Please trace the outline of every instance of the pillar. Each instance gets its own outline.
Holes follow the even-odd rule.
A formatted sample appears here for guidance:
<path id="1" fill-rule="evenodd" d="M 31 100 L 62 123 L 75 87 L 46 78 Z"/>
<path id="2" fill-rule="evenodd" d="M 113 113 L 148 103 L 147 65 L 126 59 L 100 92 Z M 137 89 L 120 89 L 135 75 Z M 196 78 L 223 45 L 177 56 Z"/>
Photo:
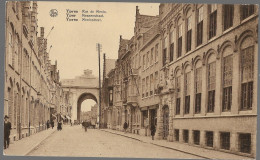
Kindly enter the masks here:
<path id="1" fill-rule="evenodd" d="M 163 125 L 163 121 L 162 108 L 162 104 L 159 104 L 159 107 L 157 111 L 157 124 L 155 136 L 155 139 L 160 139 L 158 140 L 162 139 Z"/>
<path id="2" fill-rule="evenodd" d="M 170 99 L 168 105 L 169 103 L 169 132 L 168 141 L 172 142 L 173 140 L 173 134 L 174 136 L 173 132 L 174 134 L 173 127 L 173 105 L 174 107 L 173 102 L 173 98 L 172 97 L 168 98 Z"/>

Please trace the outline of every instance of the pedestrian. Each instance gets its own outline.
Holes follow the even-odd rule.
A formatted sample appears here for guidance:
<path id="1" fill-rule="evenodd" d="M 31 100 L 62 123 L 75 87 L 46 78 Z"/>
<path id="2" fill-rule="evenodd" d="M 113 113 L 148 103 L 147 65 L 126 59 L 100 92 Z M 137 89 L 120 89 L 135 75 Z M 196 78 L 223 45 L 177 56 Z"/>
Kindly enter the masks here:
<path id="1" fill-rule="evenodd" d="M 154 140 L 154 136 L 156 131 L 156 128 L 154 124 L 152 124 L 150 129 L 151 131 L 152 140 Z"/>
<path id="2" fill-rule="evenodd" d="M 4 149 L 8 148 L 9 146 L 10 140 L 9 135 L 10 137 L 11 123 L 9 121 L 9 117 L 6 115 L 5 114 L 4 121 Z"/>
<path id="3" fill-rule="evenodd" d="M 128 125 L 126 121 L 125 122 L 123 126 L 125 134 L 128 127 Z"/>
<path id="4" fill-rule="evenodd" d="M 60 131 L 62 130 L 62 124 L 60 120 L 58 123 L 57 130 Z"/>
<path id="5" fill-rule="evenodd" d="M 48 119 L 46 124 L 47 126 L 47 131 L 50 127 L 50 124 Z"/>
<path id="6" fill-rule="evenodd" d="M 51 124 L 53 130 L 54 127 L 54 121 L 52 119 Z"/>
<path id="7" fill-rule="evenodd" d="M 85 133 L 86 131 L 87 133 L 88 122 L 84 122 Z"/>

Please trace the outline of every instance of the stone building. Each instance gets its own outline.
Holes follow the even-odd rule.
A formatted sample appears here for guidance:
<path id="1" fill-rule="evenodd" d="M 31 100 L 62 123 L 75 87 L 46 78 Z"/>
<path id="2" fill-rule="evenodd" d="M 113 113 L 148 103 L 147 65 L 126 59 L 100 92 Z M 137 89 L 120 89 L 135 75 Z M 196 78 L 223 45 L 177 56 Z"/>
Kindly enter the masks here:
<path id="1" fill-rule="evenodd" d="M 219 4 L 182 4 L 170 3 L 168 4 L 160 4 L 159 9 L 159 17 L 154 19 L 154 24 L 150 27 L 145 27 L 142 34 L 138 35 L 137 32 L 141 31 L 139 24 L 146 24 L 145 21 L 149 21 L 148 18 L 140 18 L 138 7 L 136 13 L 137 21 L 142 21 L 142 23 L 136 23 L 135 30 L 135 35 L 133 39 L 134 52 L 131 57 L 137 57 L 132 59 L 133 64 L 137 63 L 139 65 L 137 69 L 138 84 L 136 88 L 140 91 L 137 95 L 136 103 L 129 113 L 130 121 L 129 132 L 145 135 L 149 135 L 149 128 L 152 124 L 156 124 L 156 138 L 201 147 L 253 157 L 256 155 L 257 91 L 258 47 L 258 15 L 259 9 L 257 5 Z M 123 84 L 123 78 L 119 76 L 117 70 L 124 72 L 124 68 L 120 69 L 120 65 L 116 65 L 114 75 L 115 83 L 118 75 L 122 80 L 114 84 L 114 96 L 116 97 L 116 87 Z M 114 106 L 124 106 L 124 103 L 116 104 L 125 100 L 122 98 L 118 101 L 114 100 Z M 156 64 L 155 55 L 155 48 L 158 43 L 158 64 Z M 121 94 L 123 96 L 124 88 L 130 88 L 129 78 L 126 86 L 122 87 Z M 135 121 L 136 115 L 140 115 L 141 111 L 141 116 L 140 121 Z M 125 44 L 119 43 L 121 48 L 130 42 L 126 40 Z M 115 114 L 112 118 L 121 118 Z M 120 53 L 117 61 L 121 60 Z M 121 121 L 127 119 L 122 116 Z M 141 47 L 137 50 L 139 43 Z M 145 39 L 146 35 L 150 38 Z"/>
<path id="2" fill-rule="evenodd" d="M 51 77 L 51 66 L 47 49 L 47 40 L 45 36 L 43 27 L 40 28 L 40 35 L 38 35 L 37 20 L 37 2 L 23 1 L 11 1 L 6 3 L 6 37 L 5 72 L 5 84 L 4 107 L 4 114 L 9 116 L 12 127 L 10 139 L 11 141 L 20 139 L 45 129 L 47 120 L 50 120 L 52 107 L 54 110 L 58 108 L 58 102 L 52 103 L 58 99 L 52 97 L 53 93 L 56 89 L 57 85 Z"/>

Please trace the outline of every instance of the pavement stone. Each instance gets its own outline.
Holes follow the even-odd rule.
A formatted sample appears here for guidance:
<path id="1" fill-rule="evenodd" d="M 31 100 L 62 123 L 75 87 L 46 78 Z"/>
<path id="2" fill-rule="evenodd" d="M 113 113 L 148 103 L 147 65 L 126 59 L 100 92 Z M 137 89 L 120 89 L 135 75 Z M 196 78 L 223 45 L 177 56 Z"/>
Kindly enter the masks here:
<path id="1" fill-rule="evenodd" d="M 9 146 L 9 148 L 5 149 L 3 152 L 4 155 L 7 156 L 24 156 L 31 152 L 33 149 L 37 147 L 40 143 L 46 139 L 52 134 L 56 131 L 56 128 L 52 128 L 54 129 L 50 129 L 39 132 L 30 136 L 17 141 L 13 141 Z"/>
<path id="2" fill-rule="evenodd" d="M 147 136 L 143 136 L 135 134 L 129 133 L 125 133 L 121 131 L 114 130 L 108 129 L 100 129 L 103 131 L 119 135 L 140 141 L 146 143 L 148 143 L 165 148 L 171 149 L 186 153 L 208 159 L 235 159 L 233 160 L 242 159 L 254 159 L 254 158 L 243 156 L 238 155 L 230 153 L 229 153 L 208 149 L 203 148 L 177 142 L 171 142 L 164 140 L 152 140 L 151 137 Z"/>

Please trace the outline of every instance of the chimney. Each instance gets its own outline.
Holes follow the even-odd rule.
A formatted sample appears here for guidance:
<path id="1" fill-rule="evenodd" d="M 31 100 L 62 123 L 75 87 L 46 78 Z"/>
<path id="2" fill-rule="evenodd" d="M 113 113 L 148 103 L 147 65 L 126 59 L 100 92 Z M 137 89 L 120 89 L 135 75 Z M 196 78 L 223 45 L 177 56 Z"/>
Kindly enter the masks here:
<path id="1" fill-rule="evenodd" d="M 103 62 L 104 60 L 103 65 L 103 82 L 105 80 L 106 76 L 106 54 L 104 52 L 103 57 Z"/>
<path id="2" fill-rule="evenodd" d="M 139 9 L 137 5 L 136 8 L 136 15 L 139 15 Z"/>
<path id="3" fill-rule="evenodd" d="M 122 35 L 120 35 L 120 43 L 122 39 Z"/>
<path id="4" fill-rule="evenodd" d="M 40 33 L 41 31 L 40 35 L 43 39 L 44 35 L 44 27 L 40 27 L 40 31 L 41 29 Z"/>

